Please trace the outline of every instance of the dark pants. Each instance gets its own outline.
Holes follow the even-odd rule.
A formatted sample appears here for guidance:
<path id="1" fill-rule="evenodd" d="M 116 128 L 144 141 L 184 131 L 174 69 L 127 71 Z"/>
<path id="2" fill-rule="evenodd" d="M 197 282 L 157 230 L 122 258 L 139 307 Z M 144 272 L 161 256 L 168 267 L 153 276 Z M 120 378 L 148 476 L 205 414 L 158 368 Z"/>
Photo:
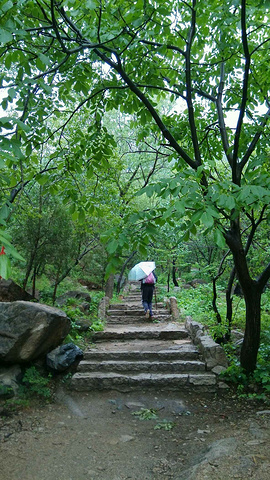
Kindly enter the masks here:
<path id="1" fill-rule="evenodd" d="M 142 302 L 144 309 L 145 313 L 146 313 L 148 309 L 151 317 L 153 315 L 152 308 L 152 303 L 154 288 L 155 288 L 154 285 L 148 284 L 142 284 Z"/>

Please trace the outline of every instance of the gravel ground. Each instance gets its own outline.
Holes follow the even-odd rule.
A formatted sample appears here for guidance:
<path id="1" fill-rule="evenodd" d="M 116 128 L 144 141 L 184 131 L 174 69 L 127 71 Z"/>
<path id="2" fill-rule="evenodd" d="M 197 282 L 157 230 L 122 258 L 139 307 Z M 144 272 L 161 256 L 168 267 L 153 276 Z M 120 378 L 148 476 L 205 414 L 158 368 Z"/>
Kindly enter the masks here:
<path id="1" fill-rule="evenodd" d="M 53 402 L 45 404 L 38 402 L 26 409 L 20 409 L 15 414 L 0 405 L 0 480 L 171 480 L 218 480 L 243 479 L 270 480 L 270 408 L 262 404 L 239 401 L 227 392 L 220 395 L 190 392 L 142 392 L 120 393 L 115 391 L 105 392 L 75 393 L 61 388 L 55 393 Z M 154 419 L 141 419 L 137 412 L 144 412 L 148 415 L 150 411 L 158 416 Z"/>

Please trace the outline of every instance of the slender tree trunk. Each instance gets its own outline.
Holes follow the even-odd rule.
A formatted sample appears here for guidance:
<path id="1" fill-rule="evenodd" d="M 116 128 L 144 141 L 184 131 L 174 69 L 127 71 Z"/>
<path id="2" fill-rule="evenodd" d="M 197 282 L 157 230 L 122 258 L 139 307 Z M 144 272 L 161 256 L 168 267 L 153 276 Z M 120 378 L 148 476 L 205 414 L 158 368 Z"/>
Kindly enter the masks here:
<path id="1" fill-rule="evenodd" d="M 117 284 L 117 294 L 119 294 L 120 293 L 122 280 L 124 273 L 126 267 L 130 260 L 133 258 L 137 251 L 133 251 L 131 254 L 124 263 L 120 273 L 119 278 Z"/>
<path id="2" fill-rule="evenodd" d="M 179 285 L 176 278 L 176 268 L 175 263 L 176 265 L 176 260 L 174 257 L 172 263 L 173 264 L 172 271 L 172 279 L 175 286 L 178 287 Z"/>
<path id="3" fill-rule="evenodd" d="M 56 277 L 56 281 L 54 285 L 54 288 L 52 297 L 52 301 L 53 305 L 55 304 L 57 292 L 58 287 L 59 283 L 59 279 L 60 271 L 60 266 L 57 271 Z"/>
<path id="4" fill-rule="evenodd" d="M 113 295 L 114 285 L 114 276 L 115 275 L 111 274 L 108 279 L 105 286 L 105 295 L 109 298 L 111 299 Z"/>
<path id="5" fill-rule="evenodd" d="M 36 280 L 37 270 L 35 266 L 33 274 L 32 289 L 32 296 L 35 297 L 36 289 Z"/>
<path id="6" fill-rule="evenodd" d="M 245 298 L 246 310 L 246 323 L 244 339 L 241 351 L 240 358 L 241 365 L 248 374 L 253 372 L 255 370 L 256 366 L 258 350 L 260 345 L 261 312 L 261 292 L 255 285 L 244 293 Z"/>
<path id="7" fill-rule="evenodd" d="M 227 307 L 226 317 L 228 325 L 228 332 L 226 335 L 226 340 L 229 341 L 230 339 L 231 333 L 232 319 L 233 311 L 232 304 L 233 300 L 232 291 L 233 284 L 235 277 L 235 269 L 234 267 L 231 271 L 226 291 L 226 309 Z"/>
<path id="8" fill-rule="evenodd" d="M 213 277 L 212 281 L 213 285 L 213 295 L 212 306 L 214 311 L 216 315 L 217 322 L 219 325 L 222 321 L 222 320 L 221 316 L 218 310 L 217 303 L 216 304 L 217 299 L 216 282 L 218 277 Z"/>
<path id="9" fill-rule="evenodd" d="M 168 272 L 167 281 L 167 292 L 171 291 L 170 290 L 170 272 Z"/>
<path id="10" fill-rule="evenodd" d="M 35 254 L 32 251 L 31 256 L 27 268 L 24 280 L 23 281 L 23 289 L 26 290 L 28 280 L 31 273 L 32 268 L 34 261 Z"/>

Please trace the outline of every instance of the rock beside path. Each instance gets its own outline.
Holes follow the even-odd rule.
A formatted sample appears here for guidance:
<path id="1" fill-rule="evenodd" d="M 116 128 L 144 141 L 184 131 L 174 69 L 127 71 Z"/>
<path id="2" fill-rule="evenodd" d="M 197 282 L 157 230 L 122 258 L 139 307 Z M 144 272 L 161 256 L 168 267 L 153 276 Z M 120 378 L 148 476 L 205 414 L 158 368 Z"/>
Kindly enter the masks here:
<path id="1" fill-rule="evenodd" d="M 45 355 L 60 344 L 69 332 L 71 325 L 70 320 L 64 312 L 56 308 L 50 307 L 46 305 L 24 301 L 9 302 L 0 303 L 0 361 L 5 364 L 19 364 L 29 362 Z"/>

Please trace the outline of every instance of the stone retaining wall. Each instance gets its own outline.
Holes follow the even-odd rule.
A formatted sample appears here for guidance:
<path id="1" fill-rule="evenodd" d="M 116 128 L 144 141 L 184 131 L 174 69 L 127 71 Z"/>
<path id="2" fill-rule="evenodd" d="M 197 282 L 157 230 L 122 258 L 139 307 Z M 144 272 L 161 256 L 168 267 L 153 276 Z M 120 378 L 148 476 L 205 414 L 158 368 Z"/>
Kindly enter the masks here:
<path id="1" fill-rule="evenodd" d="M 189 333 L 191 337 L 193 342 L 197 345 L 200 352 L 205 362 L 207 370 L 210 370 L 214 373 L 218 374 L 224 370 L 228 367 L 228 361 L 225 353 L 222 347 L 213 340 L 210 336 L 205 333 L 205 327 L 199 323 L 194 321 L 191 317 L 186 317 L 185 326 Z"/>
<path id="2" fill-rule="evenodd" d="M 107 309 L 108 309 L 110 302 L 110 298 L 105 296 L 101 299 L 101 300 L 99 304 L 98 311 L 98 318 L 104 321 L 105 320 L 106 320 Z"/>

